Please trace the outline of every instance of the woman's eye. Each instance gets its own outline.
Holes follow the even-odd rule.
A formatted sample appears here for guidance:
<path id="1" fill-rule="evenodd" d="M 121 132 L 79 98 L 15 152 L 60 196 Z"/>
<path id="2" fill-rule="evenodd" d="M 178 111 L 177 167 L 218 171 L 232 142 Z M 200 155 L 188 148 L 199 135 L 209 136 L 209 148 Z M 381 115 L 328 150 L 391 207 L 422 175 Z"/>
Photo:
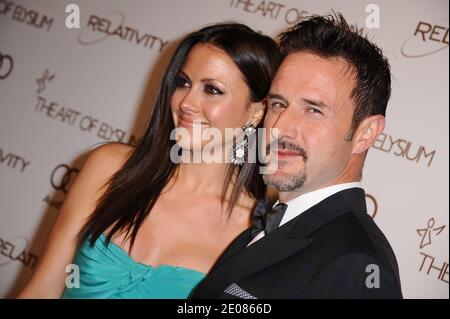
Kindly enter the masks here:
<path id="1" fill-rule="evenodd" d="M 176 81 L 176 87 L 178 88 L 189 87 L 189 83 L 185 78 L 181 76 L 177 76 Z"/>
<path id="2" fill-rule="evenodd" d="M 221 95 L 224 93 L 216 87 L 211 85 L 206 85 L 205 88 L 205 92 L 212 95 Z"/>

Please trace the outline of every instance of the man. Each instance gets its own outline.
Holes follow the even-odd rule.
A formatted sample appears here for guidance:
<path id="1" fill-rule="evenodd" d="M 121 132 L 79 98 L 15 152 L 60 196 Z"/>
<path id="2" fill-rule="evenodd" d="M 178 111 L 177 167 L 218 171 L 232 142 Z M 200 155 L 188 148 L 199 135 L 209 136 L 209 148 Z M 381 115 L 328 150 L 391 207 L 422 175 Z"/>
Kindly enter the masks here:
<path id="1" fill-rule="evenodd" d="M 366 154 L 384 128 L 386 107 L 391 93 L 390 66 L 380 49 L 363 37 L 351 31 L 343 16 L 315 16 L 302 21 L 281 36 L 280 48 L 283 54 L 283 61 L 276 75 L 267 99 L 267 112 L 264 127 L 278 129 L 277 152 L 270 156 L 278 156 L 278 168 L 274 173 L 264 176 L 265 184 L 278 190 L 280 203 L 265 214 L 264 202 L 259 202 L 255 211 L 254 227 L 243 232 L 227 249 L 204 280 L 197 286 L 191 297 L 200 298 L 402 298 L 398 267 L 395 256 L 386 238 L 366 212 L 365 195 L 360 183 Z"/>

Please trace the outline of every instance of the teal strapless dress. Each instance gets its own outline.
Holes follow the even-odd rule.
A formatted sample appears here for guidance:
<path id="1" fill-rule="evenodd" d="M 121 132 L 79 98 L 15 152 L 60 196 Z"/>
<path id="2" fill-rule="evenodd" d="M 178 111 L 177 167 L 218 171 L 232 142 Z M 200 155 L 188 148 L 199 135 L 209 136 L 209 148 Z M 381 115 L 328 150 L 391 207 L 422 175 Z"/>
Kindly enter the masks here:
<path id="1" fill-rule="evenodd" d="M 112 242 L 106 245 L 106 237 L 102 234 L 91 248 L 88 240 L 78 248 L 73 263 L 79 266 L 80 274 L 80 288 L 65 288 L 62 298 L 136 298 L 183 299 L 187 298 L 195 286 L 204 278 L 205 274 L 201 272 L 187 268 L 167 265 L 162 265 L 154 267 L 134 261 L 123 249 Z"/>

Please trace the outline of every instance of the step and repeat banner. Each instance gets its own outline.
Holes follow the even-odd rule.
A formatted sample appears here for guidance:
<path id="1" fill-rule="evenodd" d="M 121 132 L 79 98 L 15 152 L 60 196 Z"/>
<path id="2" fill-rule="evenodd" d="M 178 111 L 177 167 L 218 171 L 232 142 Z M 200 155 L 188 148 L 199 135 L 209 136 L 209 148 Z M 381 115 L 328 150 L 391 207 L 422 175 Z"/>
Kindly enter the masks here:
<path id="1" fill-rule="evenodd" d="M 306 0 L 107 0 L 0 0 L 0 298 L 14 297 L 30 277 L 39 259 L 43 245 L 66 194 L 89 152 L 104 142 L 119 141 L 133 144 L 143 132 L 162 73 L 177 43 L 183 35 L 211 23 L 230 20 L 244 23 L 273 37 L 307 15 L 341 12 L 357 32 L 366 34 L 382 48 L 392 65 L 393 93 L 388 108 L 386 129 L 369 153 L 364 170 L 363 184 L 366 190 L 368 211 L 390 241 L 398 259 L 404 296 L 408 298 L 449 298 L 449 2 L 445 0 L 403 0 L 399 1 L 377 0 L 320 1 Z"/>

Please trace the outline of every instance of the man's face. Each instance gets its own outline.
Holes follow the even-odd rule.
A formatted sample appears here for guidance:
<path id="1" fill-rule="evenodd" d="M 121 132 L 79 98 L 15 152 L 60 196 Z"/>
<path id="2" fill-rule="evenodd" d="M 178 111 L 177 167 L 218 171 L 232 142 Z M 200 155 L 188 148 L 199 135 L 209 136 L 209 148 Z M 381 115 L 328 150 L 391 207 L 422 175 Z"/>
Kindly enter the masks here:
<path id="1" fill-rule="evenodd" d="M 355 83 L 354 74 L 346 61 L 340 58 L 323 58 L 308 52 L 299 52 L 288 55 L 281 65 L 273 81 L 267 102 L 268 109 L 264 124 L 265 128 L 278 128 L 278 136 L 279 140 L 277 153 L 270 156 L 278 156 L 278 169 L 272 174 L 263 176 L 267 185 L 286 192 L 297 191 L 304 193 L 338 183 L 345 175 L 352 152 L 352 143 L 345 140 L 351 128 L 354 103 L 350 96 Z"/>

